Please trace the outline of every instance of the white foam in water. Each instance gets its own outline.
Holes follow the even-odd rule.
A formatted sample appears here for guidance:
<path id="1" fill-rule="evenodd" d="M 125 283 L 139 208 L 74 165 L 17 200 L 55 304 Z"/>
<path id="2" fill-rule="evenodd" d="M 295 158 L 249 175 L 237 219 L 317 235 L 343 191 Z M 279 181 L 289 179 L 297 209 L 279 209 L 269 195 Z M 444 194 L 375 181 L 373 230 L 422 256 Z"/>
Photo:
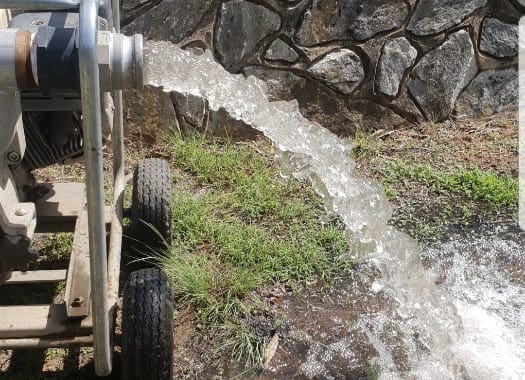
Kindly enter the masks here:
<path id="1" fill-rule="evenodd" d="M 504 298 L 498 305 L 495 298 L 486 305 L 486 297 L 475 290 L 483 288 L 484 280 L 474 277 L 458 281 L 460 271 L 447 278 L 449 285 L 435 286 L 434 279 L 438 273 L 424 271 L 420 261 L 421 251 L 414 240 L 407 235 L 387 225 L 392 209 L 379 186 L 372 182 L 354 176 L 354 163 L 349 157 L 352 146 L 319 125 L 304 118 L 295 102 L 268 102 L 263 82 L 251 77 L 246 79 L 241 75 L 231 75 L 215 62 L 210 53 L 198 56 L 178 48 L 167 42 L 147 42 L 145 50 L 145 75 L 147 84 L 163 88 L 167 92 L 175 92 L 207 99 L 210 109 L 215 111 L 223 109 L 236 119 L 241 120 L 265 134 L 274 144 L 287 173 L 299 178 L 307 178 L 324 198 L 327 208 L 341 217 L 346 225 L 353 259 L 373 261 L 381 272 L 381 282 L 374 285 L 372 291 L 385 293 L 397 303 L 395 316 L 390 316 L 385 324 L 385 316 L 363 316 L 362 325 L 371 342 L 380 354 L 381 378 L 412 378 L 431 379 L 464 378 L 480 379 L 489 378 L 525 378 L 523 344 L 523 337 L 512 324 L 523 323 L 523 290 L 520 298 L 516 298 L 519 319 L 505 320 L 498 310 L 499 306 L 508 304 Z M 381 340 L 386 331 L 400 331 L 399 347 L 393 347 Z M 407 353 L 406 363 L 393 363 L 394 354 L 399 348 Z M 490 284 L 486 291 L 498 291 Z M 511 289 L 504 284 L 503 291 Z M 472 285 L 468 281 L 480 282 Z"/>
<path id="2" fill-rule="evenodd" d="M 470 377 L 474 379 L 525 379 L 525 289 L 517 282 L 523 279 L 523 268 L 524 262 L 523 247 L 516 242 L 497 238 L 471 238 L 467 239 L 458 237 L 424 253 L 433 263 L 431 270 L 446 276 L 440 287 L 453 298 L 463 322 L 464 334 L 452 348 Z"/>

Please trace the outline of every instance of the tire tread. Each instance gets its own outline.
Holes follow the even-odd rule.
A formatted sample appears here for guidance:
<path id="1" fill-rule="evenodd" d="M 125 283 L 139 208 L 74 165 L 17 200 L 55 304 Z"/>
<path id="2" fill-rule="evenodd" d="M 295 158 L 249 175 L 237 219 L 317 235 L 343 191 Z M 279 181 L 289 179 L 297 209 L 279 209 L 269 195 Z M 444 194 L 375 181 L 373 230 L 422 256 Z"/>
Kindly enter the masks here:
<path id="1" fill-rule="evenodd" d="M 132 224 L 137 235 L 141 242 L 152 247 L 157 247 L 161 243 L 158 235 L 148 224 L 152 225 L 169 244 L 171 241 L 171 190 L 172 180 L 170 167 L 166 160 L 155 158 L 141 160 L 135 168 L 133 178 L 132 211 L 131 209 Z"/>
<path id="2" fill-rule="evenodd" d="M 122 316 L 122 346 L 121 367 L 122 379 L 171 379 L 172 375 L 173 349 L 173 297 L 171 288 L 168 280 L 162 271 L 156 268 L 145 268 L 131 273 L 124 289 Z"/>

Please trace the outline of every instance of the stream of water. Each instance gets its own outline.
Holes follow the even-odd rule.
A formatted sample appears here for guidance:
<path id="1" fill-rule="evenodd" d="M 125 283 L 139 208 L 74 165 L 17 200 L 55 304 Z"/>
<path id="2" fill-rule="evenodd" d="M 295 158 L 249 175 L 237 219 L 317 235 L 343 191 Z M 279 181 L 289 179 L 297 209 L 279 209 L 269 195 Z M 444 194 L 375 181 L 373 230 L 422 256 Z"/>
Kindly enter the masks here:
<path id="1" fill-rule="evenodd" d="M 387 224 L 393 209 L 376 183 L 354 176 L 354 162 L 350 159 L 351 143 L 339 138 L 318 124 L 303 118 L 296 102 L 269 102 L 264 83 L 255 78 L 229 74 L 208 53 L 198 56 L 165 42 L 148 42 L 145 47 L 145 75 L 147 84 L 163 88 L 167 92 L 174 92 L 206 99 L 211 110 L 220 110 L 260 131 L 273 142 L 285 174 L 301 179 L 308 179 L 323 198 L 328 210 L 337 214 L 344 221 L 351 248 L 348 255 L 357 260 L 370 262 L 382 274 L 370 287 L 370 294 L 383 294 L 394 304 L 395 315 L 363 315 L 358 324 L 378 353 L 381 378 L 454 379 L 525 379 L 525 338 L 522 327 L 525 323 L 525 296 L 523 288 L 504 264 L 509 257 L 523 265 L 523 257 L 519 244 L 512 245 L 503 241 L 476 239 L 448 244 L 423 252 L 413 239 Z M 431 259 L 430 269 L 422 267 L 422 258 Z M 402 361 L 398 360 L 400 350 L 404 353 Z"/>

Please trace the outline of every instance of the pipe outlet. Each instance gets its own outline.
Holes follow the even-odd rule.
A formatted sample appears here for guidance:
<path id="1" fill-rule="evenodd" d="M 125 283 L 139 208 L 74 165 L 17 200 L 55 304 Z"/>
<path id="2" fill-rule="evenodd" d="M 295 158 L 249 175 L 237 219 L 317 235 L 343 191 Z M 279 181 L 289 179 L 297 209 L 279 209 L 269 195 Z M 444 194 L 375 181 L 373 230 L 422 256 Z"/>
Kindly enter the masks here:
<path id="1" fill-rule="evenodd" d="M 143 89 L 143 42 L 142 35 L 138 34 L 129 37 L 119 33 L 115 33 L 104 31 L 98 32 L 97 51 L 97 57 L 99 65 L 100 84 L 102 89 L 106 91 L 128 89 Z"/>

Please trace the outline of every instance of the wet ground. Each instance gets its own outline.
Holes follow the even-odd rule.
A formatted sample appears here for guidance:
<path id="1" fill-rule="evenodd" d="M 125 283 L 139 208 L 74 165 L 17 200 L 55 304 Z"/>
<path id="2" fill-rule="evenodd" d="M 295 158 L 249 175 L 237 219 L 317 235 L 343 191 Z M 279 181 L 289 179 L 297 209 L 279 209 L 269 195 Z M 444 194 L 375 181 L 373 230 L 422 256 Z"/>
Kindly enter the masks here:
<path id="1" fill-rule="evenodd" d="M 275 308 L 277 315 L 284 320 L 287 328 L 273 359 L 262 375 L 255 377 L 263 379 L 311 378 L 318 379 L 368 379 L 377 377 L 377 347 L 384 347 L 389 338 L 385 336 L 381 344 L 371 341 L 363 320 L 377 313 L 388 314 L 393 303 L 382 292 L 374 293 L 372 271 L 365 264 L 348 278 L 340 280 L 328 290 L 316 288 L 299 295 L 286 297 Z M 515 225 L 486 225 L 475 230 L 465 231 L 460 235 L 449 236 L 445 241 L 433 244 L 423 252 L 424 264 L 429 272 L 433 272 L 438 284 L 449 289 L 449 293 L 458 299 L 456 306 L 474 310 L 479 318 L 492 318 L 506 322 L 505 326 L 492 326 L 497 332 L 515 335 L 507 341 L 495 341 L 483 334 L 473 338 L 484 339 L 488 345 L 484 350 L 486 362 L 505 355 L 507 369 L 501 369 L 498 362 L 487 363 L 488 371 L 479 370 L 480 377 L 492 370 L 506 378 L 519 378 L 523 373 L 523 349 L 525 345 L 524 335 L 518 333 L 518 326 L 524 322 L 525 264 L 525 234 Z M 472 322 L 482 325 L 482 321 L 469 321 L 470 316 L 463 312 L 465 334 L 474 334 Z M 401 354 L 395 361 L 400 369 L 403 365 L 403 358 Z M 472 346 L 457 353 L 472 355 Z M 395 333 L 391 332 L 390 343 L 396 345 Z M 476 368 L 468 368 L 471 373 L 476 373 Z M 500 296 L 494 300 L 495 294 Z M 517 345 L 513 345 L 514 338 Z"/>

